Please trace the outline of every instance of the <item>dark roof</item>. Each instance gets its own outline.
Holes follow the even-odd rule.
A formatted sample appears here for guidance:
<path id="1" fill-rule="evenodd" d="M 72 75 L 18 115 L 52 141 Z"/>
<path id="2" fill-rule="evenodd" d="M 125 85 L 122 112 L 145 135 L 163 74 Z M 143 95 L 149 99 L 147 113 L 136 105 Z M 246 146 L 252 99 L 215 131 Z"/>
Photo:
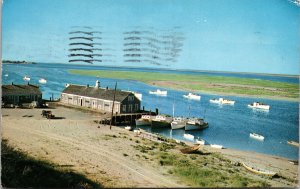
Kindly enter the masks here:
<path id="1" fill-rule="evenodd" d="M 85 86 L 77 85 L 70 85 L 61 92 L 71 94 L 82 96 L 84 96 L 102 99 L 109 100 L 113 101 L 114 91 L 115 90 L 109 89 L 98 88 Z M 133 93 L 117 90 L 116 89 L 115 100 L 116 101 L 121 102 L 130 94 L 132 94 Z"/>
<path id="2" fill-rule="evenodd" d="M 33 94 L 40 95 L 42 94 L 38 86 L 30 84 L 24 85 L 19 85 L 14 84 L 10 85 L 2 85 L 2 96 L 8 95 L 25 94 L 25 95 L 29 94 Z"/>

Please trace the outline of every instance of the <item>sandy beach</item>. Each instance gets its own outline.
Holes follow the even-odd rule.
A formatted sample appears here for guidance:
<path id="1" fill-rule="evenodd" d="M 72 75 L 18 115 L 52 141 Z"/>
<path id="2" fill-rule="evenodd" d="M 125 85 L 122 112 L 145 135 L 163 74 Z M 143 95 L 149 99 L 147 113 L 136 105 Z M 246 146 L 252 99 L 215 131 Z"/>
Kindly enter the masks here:
<path id="1" fill-rule="evenodd" d="M 131 132 L 121 128 L 113 126 L 111 130 L 108 125 L 101 125 L 95 122 L 105 115 L 97 113 L 82 112 L 75 109 L 71 109 L 64 107 L 58 106 L 50 111 L 59 119 L 46 119 L 41 116 L 42 109 L 2 109 L 2 138 L 8 140 L 8 144 L 19 150 L 24 152 L 33 157 L 39 159 L 47 160 L 60 165 L 69 167 L 76 172 L 84 174 L 87 178 L 99 183 L 105 187 L 185 187 L 190 186 L 185 181 L 174 175 L 169 173 L 161 166 L 157 163 L 155 158 L 148 155 L 146 159 L 144 154 L 135 148 L 136 145 L 147 143 L 147 139 L 142 139 Z M 229 160 L 233 163 L 242 162 L 272 171 L 276 172 L 282 177 L 278 178 L 270 178 L 263 176 L 254 174 L 246 170 L 241 166 L 237 167 L 241 173 L 251 178 L 265 181 L 272 186 L 277 187 L 296 187 L 298 182 L 298 165 L 291 164 L 288 159 L 251 152 L 232 150 L 234 149 L 214 149 L 208 146 L 204 146 L 200 149 L 205 152 L 215 153 L 219 153 Z M 181 153 L 176 146 L 173 153 Z"/>

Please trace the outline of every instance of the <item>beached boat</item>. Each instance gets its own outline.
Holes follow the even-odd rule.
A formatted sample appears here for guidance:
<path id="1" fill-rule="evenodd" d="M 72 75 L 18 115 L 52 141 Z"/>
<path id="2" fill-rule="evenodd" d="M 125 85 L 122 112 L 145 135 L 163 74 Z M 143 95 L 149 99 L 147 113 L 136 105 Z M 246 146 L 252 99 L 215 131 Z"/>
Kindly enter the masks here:
<path id="1" fill-rule="evenodd" d="M 206 122 L 204 122 L 204 120 L 200 118 L 189 118 L 186 123 L 185 128 L 185 130 L 200 130 L 208 127 L 208 123 Z"/>
<path id="2" fill-rule="evenodd" d="M 149 126 L 151 125 L 151 121 L 154 117 L 155 116 L 145 115 L 141 115 L 143 116 L 139 119 L 137 119 L 135 120 L 136 126 Z"/>
<path id="3" fill-rule="evenodd" d="M 48 83 L 47 82 L 47 80 L 43 78 L 40 78 L 39 81 L 39 83 L 44 84 Z"/>
<path id="4" fill-rule="evenodd" d="M 287 143 L 294 146 L 299 147 L 299 143 L 294 141 L 287 141 Z"/>
<path id="5" fill-rule="evenodd" d="M 201 98 L 201 96 L 196 94 L 190 93 L 186 94 L 188 95 L 183 95 L 183 97 L 188 99 L 195 100 L 200 100 Z"/>
<path id="6" fill-rule="evenodd" d="M 248 105 L 248 107 L 253 108 L 261 109 L 268 110 L 270 109 L 270 106 L 260 102 L 253 102 L 253 103 Z"/>
<path id="7" fill-rule="evenodd" d="M 196 139 L 196 143 L 201 145 L 205 145 L 205 140 L 203 139 L 198 139 L 200 138 Z"/>
<path id="8" fill-rule="evenodd" d="M 194 136 L 190 134 L 184 134 L 184 138 L 191 140 L 194 140 Z"/>
<path id="9" fill-rule="evenodd" d="M 155 118 L 151 120 L 151 127 L 154 128 L 163 128 L 170 127 L 172 121 L 172 117 L 168 117 L 164 115 L 159 115 L 155 116 Z"/>
<path id="10" fill-rule="evenodd" d="M 28 76 L 24 76 L 23 79 L 25 81 L 30 81 L 30 77 Z"/>
<path id="11" fill-rule="evenodd" d="M 180 149 L 181 152 L 185 154 L 193 153 L 197 151 L 200 147 L 200 145 L 196 145 L 196 146 L 189 147 L 182 149 Z"/>
<path id="12" fill-rule="evenodd" d="M 258 140 L 264 140 L 264 136 L 254 133 L 250 133 L 250 137 Z"/>
<path id="13" fill-rule="evenodd" d="M 220 99 L 210 99 L 210 102 L 213 103 L 221 104 L 230 105 L 234 105 L 235 101 L 230 100 L 222 98 L 218 98 Z"/>
<path id="14" fill-rule="evenodd" d="M 269 170 L 264 170 L 257 168 L 251 167 L 253 166 L 246 165 L 246 164 L 242 162 L 243 163 L 241 163 L 243 167 L 244 167 L 248 170 L 254 173 L 259 174 L 265 175 L 267 176 L 271 176 L 271 177 L 276 175 L 276 172 L 268 171 Z"/>
<path id="15" fill-rule="evenodd" d="M 210 145 L 212 148 L 223 149 L 223 146 L 222 145 L 212 144 Z"/>
<path id="16" fill-rule="evenodd" d="M 185 127 L 187 120 L 186 118 L 180 117 L 174 117 L 172 122 L 171 123 L 171 128 L 174 129 L 181 129 Z"/>
<path id="17" fill-rule="evenodd" d="M 155 90 L 157 91 L 149 91 L 149 94 L 153 94 L 161 96 L 167 96 L 167 91 L 163 91 L 159 89 Z"/>

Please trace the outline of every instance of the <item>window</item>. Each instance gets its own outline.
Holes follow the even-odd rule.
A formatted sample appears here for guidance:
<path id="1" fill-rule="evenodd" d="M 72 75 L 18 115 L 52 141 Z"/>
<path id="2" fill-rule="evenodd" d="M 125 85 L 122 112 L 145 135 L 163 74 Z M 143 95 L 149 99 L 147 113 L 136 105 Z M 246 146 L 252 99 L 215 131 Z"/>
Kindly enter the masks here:
<path id="1" fill-rule="evenodd" d="M 122 105 L 122 111 L 125 112 L 126 112 L 126 105 Z"/>
<path id="2" fill-rule="evenodd" d="M 132 112 L 133 105 L 131 103 L 129 106 L 129 112 Z"/>
<path id="3" fill-rule="evenodd" d="M 135 104 L 135 110 L 139 110 L 139 104 Z"/>
<path id="4" fill-rule="evenodd" d="M 134 101 L 134 96 L 128 96 L 128 101 Z"/>

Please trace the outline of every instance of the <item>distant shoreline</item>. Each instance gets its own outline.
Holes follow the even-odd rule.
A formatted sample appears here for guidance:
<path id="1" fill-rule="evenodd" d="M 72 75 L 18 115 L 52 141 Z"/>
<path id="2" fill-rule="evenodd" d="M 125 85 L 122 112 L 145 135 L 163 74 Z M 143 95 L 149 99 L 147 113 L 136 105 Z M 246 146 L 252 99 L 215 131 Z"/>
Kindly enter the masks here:
<path id="1" fill-rule="evenodd" d="M 226 71 L 208 70 L 203 70 L 185 69 L 166 68 L 154 68 L 148 67 L 130 66 L 111 66 L 105 65 L 83 64 L 78 64 L 60 63 L 48 63 L 44 62 L 44 64 L 56 64 L 65 65 L 84 66 L 98 67 L 113 68 L 125 68 L 132 69 L 130 68 L 137 69 L 154 70 L 158 71 L 160 70 L 171 71 L 175 71 L 184 72 L 186 71 L 198 73 L 201 72 L 215 73 L 240 74 L 245 74 L 243 75 L 250 74 L 254 75 L 271 76 L 285 77 L 294 78 L 299 78 L 299 75 L 289 74 L 281 74 L 263 73 L 245 72 Z"/>
<path id="2" fill-rule="evenodd" d="M 38 64 L 34 62 L 20 61 L 15 61 L 7 60 L 3 60 L 2 63 L 5 64 Z"/>

